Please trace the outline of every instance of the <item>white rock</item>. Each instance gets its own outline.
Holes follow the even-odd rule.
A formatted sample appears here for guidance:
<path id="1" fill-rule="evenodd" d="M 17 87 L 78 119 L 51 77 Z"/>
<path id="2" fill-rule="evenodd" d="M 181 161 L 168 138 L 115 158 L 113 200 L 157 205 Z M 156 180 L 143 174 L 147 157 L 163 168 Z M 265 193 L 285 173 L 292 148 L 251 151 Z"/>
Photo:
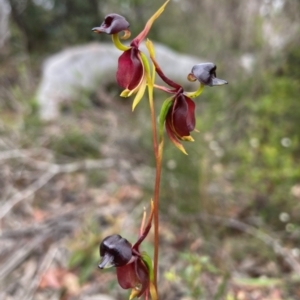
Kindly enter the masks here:
<path id="1" fill-rule="evenodd" d="M 60 104 L 66 101 L 71 101 L 77 98 L 81 91 L 95 91 L 99 85 L 115 82 L 115 77 L 118 59 L 122 52 L 115 48 L 113 44 L 103 43 L 92 43 L 86 45 L 69 48 L 58 53 L 48 58 L 44 63 L 42 69 L 42 79 L 37 92 L 37 101 L 40 107 L 40 117 L 44 120 L 55 120 L 59 115 Z M 171 79 L 183 85 L 190 84 L 186 78 L 192 67 L 196 64 L 203 61 L 196 57 L 177 53 L 169 48 L 160 44 L 155 44 L 156 57 L 158 62 L 166 75 Z M 142 45 L 140 49 L 146 53 L 145 45 Z M 197 84 L 193 82 L 193 86 L 196 88 Z"/>
<path id="2" fill-rule="evenodd" d="M 9 36 L 10 32 L 9 31 L 9 23 L 10 7 L 7 1 L 5 0 L 0 0 L 0 48 L 3 46 L 6 40 Z"/>

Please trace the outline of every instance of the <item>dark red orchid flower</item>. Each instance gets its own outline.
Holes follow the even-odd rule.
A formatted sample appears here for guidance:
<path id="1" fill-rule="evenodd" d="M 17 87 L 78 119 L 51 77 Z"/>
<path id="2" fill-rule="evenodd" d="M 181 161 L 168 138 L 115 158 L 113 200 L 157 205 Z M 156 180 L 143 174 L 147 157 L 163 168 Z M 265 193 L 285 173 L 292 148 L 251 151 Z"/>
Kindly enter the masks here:
<path id="1" fill-rule="evenodd" d="M 161 69 L 152 53 L 151 48 L 153 47 L 151 44 L 147 46 L 150 54 L 150 57 L 157 73 L 165 83 L 169 85 L 172 88 L 168 88 L 157 85 L 155 87 L 173 95 L 172 97 L 167 99 L 162 106 L 160 114 L 160 134 L 163 135 L 163 127 L 165 124 L 166 131 L 173 144 L 184 153 L 187 154 L 183 146 L 179 140 L 188 141 L 194 141 L 190 133 L 195 130 L 195 103 L 191 100 L 201 94 L 205 85 L 220 85 L 227 84 L 227 81 L 216 78 L 216 65 L 212 63 L 204 63 L 195 65 L 192 69 L 192 72 L 188 75 L 188 79 L 191 81 L 199 80 L 200 84 L 199 88 L 193 92 L 185 92 L 182 86 L 173 81 L 166 76 Z"/>
<path id="2" fill-rule="evenodd" d="M 100 269 L 112 267 L 116 267 L 117 276 L 120 286 L 124 289 L 134 289 L 136 292 L 136 296 L 139 297 L 144 294 L 144 293 L 149 286 L 149 272 L 147 267 L 142 259 L 142 256 L 139 252 L 138 247 L 132 247 L 130 243 L 119 235 L 112 235 L 107 237 L 101 242 L 100 246 L 100 250 L 101 262 L 99 265 Z"/>
<path id="3" fill-rule="evenodd" d="M 91 30 L 97 33 L 106 33 L 112 35 L 115 46 L 123 52 L 118 61 L 118 67 L 116 77 L 118 84 L 125 89 L 121 94 L 122 97 L 128 97 L 135 93 L 137 93 L 136 97 L 133 102 L 133 110 L 143 97 L 147 83 L 147 73 L 150 74 L 149 67 L 145 61 L 147 60 L 144 54 L 139 49 L 139 45 L 146 37 L 153 23 L 163 11 L 169 0 L 167 0 L 150 19 L 149 19 L 141 33 L 135 38 L 131 42 L 129 47 L 122 44 L 118 37 L 118 32 L 124 31 L 125 33 L 123 39 L 130 37 L 130 31 L 128 30 L 129 24 L 124 17 L 117 14 L 110 14 L 106 16 L 104 21 L 100 27 L 96 27 Z"/>
<path id="4" fill-rule="evenodd" d="M 192 141 L 190 134 L 195 128 L 195 104 L 190 98 L 186 96 L 182 93 L 181 93 L 175 97 L 171 106 L 168 111 L 165 122 L 166 130 L 169 137 L 172 141 L 176 138 L 183 140 L 187 140 Z"/>
<path id="5" fill-rule="evenodd" d="M 101 262 L 99 265 L 100 269 L 112 267 L 116 267 L 118 282 L 123 289 L 132 289 L 130 299 L 141 296 L 144 294 L 148 295 L 150 293 L 152 300 L 157 300 L 157 295 L 156 290 L 153 284 L 153 272 L 151 259 L 146 252 L 140 252 L 139 248 L 141 244 L 147 236 L 151 228 L 154 210 L 152 201 L 151 204 L 151 212 L 145 227 L 144 227 L 146 216 L 145 211 L 144 213 L 142 224 L 140 231 L 140 235 L 136 243 L 132 246 L 127 240 L 116 234 L 106 237 L 100 244 L 100 249 Z"/>
<path id="6" fill-rule="evenodd" d="M 162 87 L 162 86 L 155 85 L 155 87 L 173 95 L 172 97 L 167 99 L 164 103 L 161 109 L 159 121 L 160 125 L 160 134 L 163 135 L 163 128 L 164 124 L 168 135 L 168 136 L 175 146 L 179 149 L 184 153 L 187 154 L 184 148 L 179 140 L 188 141 L 195 141 L 190 134 L 195 128 L 195 104 L 188 94 L 190 93 L 185 93 L 183 87 L 177 83 L 173 81 L 166 76 L 161 69 L 152 53 L 151 49 L 152 45 L 148 45 L 149 54 L 157 73 L 163 81 L 171 87 L 171 88 Z"/>
<path id="7" fill-rule="evenodd" d="M 98 27 L 93 28 L 92 30 L 97 33 L 105 33 L 113 35 L 113 40 L 117 48 L 125 52 L 119 57 L 118 63 L 118 67 L 116 76 L 117 82 L 121 87 L 125 89 L 125 96 L 129 96 L 130 92 L 135 90 L 140 85 L 143 80 L 145 71 L 144 72 L 144 67 L 140 52 L 138 48 L 140 40 L 135 39 L 131 42 L 130 47 L 122 45 L 118 37 L 118 33 L 125 30 L 125 34 L 123 38 L 128 38 L 130 35 L 129 29 L 129 24 L 125 18 L 117 14 L 110 14 L 105 17 L 104 22 Z"/>

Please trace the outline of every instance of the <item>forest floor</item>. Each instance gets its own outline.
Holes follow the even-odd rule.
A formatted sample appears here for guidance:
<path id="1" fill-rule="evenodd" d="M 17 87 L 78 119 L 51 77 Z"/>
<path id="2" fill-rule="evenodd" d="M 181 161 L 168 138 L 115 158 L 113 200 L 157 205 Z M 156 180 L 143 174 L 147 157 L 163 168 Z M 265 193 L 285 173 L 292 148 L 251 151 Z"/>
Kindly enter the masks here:
<path id="1" fill-rule="evenodd" d="M 20 121 L 18 126 L 10 126 L 1 122 L 0 175 L 0 299 L 10 300 L 51 299 L 115 300 L 124 299 L 129 294 L 118 286 L 114 270 L 100 271 L 97 267 L 99 260 L 99 245 L 104 236 L 119 233 L 133 243 L 136 239 L 144 207 L 148 205 L 151 193 L 154 169 L 150 167 L 151 153 L 139 145 L 139 138 L 144 133 L 130 123 L 130 107 L 119 102 L 111 106 L 101 103 L 103 91 L 95 97 L 101 102 L 92 109 L 80 106 L 70 113 L 67 109 L 60 121 L 45 123 L 30 115 Z M 162 214 L 160 232 L 161 240 L 159 280 L 159 292 L 163 300 L 213 299 L 236 300 L 300 300 L 300 260 L 293 251 L 271 235 L 234 218 L 227 218 L 212 214 L 184 215 L 171 205 L 168 214 Z M 143 248 L 151 254 L 153 238 L 152 232 Z M 218 236 L 208 238 L 217 228 Z M 197 225 L 193 230 L 192 221 Z M 199 226 L 205 228 L 200 233 Z"/>

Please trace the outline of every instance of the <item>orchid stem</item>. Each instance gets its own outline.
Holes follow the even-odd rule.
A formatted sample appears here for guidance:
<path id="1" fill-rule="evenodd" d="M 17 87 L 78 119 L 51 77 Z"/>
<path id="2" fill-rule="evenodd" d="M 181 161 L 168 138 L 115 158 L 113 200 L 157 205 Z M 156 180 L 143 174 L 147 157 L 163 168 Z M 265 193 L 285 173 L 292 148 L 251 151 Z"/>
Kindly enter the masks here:
<path id="1" fill-rule="evenodd" d="M 154 207 L 153 211 L 154 219 L 154 246 L 153 281 L 154 288 L 157 294 L 157 280 L 158 268 L 159 246 L 159 200 L 160 184 L 162 164 L 163 144 L 163 136 L 160 132 L 159 145 L 158 144 L 158 140 L 156 120 L 155 110 L 153 98 L 153 89 L 158 87 L 154 84 L 155 80 L 155 76 L 157 71 L 154 65 L 152 63 L 152 77 L 151 74 L 150 69 L 148 64 L 145 64 L 146 68 L 146 73 L 148 77 L 148 87 L 149 103 L 151 115 L 152 130 L 153 136 L 153 143 L 155 159 L 156 166 L 156 170 L 154 192 Z M 150 56 L 154 58 L 155 54 L 154 48 L 152 42 L 149 40 L 147 40 L 146 45 Z M 156 296 L 156 300 L 159 298 Z"/>
<path id="2" fill-rule="evenodd" d="M 174 91 L 164 86 L 159 86 L 161 85 L 154 84 L 154 86 L 155 88 L 163 91 L 167 93 L 174 93 Z"/>
<path id="3" fill-rule="evenodd" d="M 154 283 L 157 291 L 157 279 L 158 267 L 159 245 L 159 198 L 160 184 L 161 174 L 163 147 L 163 140 L 159 145 L 158 152 L 156 158 L 156 175 L 155 180 L 154 201 Z"/>
<path id="4" fill-rule="evenodd" d="M 158 147 L 157 138 L 157 133 L 156 118 L 154 105 L 153 98 L 153 84 L 148 85 L 149 101 L 150 110 L 151 114 L 151 118 L 153 137 L 153 145 L 156 164 L 156 171 L 154 191 L 154 285 L 157 292 L 157 280 L 158 266 L 159 244 L 159 196 L 160 186 L 161 170 L 163 142 Z"/>

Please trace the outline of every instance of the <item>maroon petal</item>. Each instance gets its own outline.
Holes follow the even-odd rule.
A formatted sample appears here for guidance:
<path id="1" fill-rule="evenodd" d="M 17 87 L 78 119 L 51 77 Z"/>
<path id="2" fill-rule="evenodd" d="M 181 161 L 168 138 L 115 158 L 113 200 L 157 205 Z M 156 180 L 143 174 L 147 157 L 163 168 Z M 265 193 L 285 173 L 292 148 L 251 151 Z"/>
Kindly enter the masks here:
<path id="1" fill-rule="evenodd" d="M 195 105 L 194 101 L 193 101 L 189 98 L 185 96 L 184 96 L 188 106 L 188 109 L 186 121 L 187 127 L 190 132 L 194 130 L 195 128 L 195 122 L 196 124 L 195 117 Z"/>
<path id="2" fill-rule="evenodd" d="M 92 29 L 94 32 L 101 33 L 103 32 L 109 34 L 113 34 L 118 33 L 129 28 L 129 24 L 126 19 L 122 16 L 117 14 L 110 14 L 106 16 L 104 21 L 103 22 L 100 26 L 101 27 L 95 27 Z"/>
<path id="3" fill-rule="evenodd" d="M 134 262 L 124 266 L 120 267 L 117 268 L 117 276 L 119 284 L 123 289 L 135 288 L 141 291 L 139 293 L 136 297 L 140 297 L 145 291 L 149 285 L 149 273 L 147 268 L 143 262 L 139 258 L 134 261 Z"/>
<path id="4" fill-rule="evenodd" d="M 173 122 L 172 121 L 172 112 L 173 108 L 171 107 L 169 110 L 165 120 L 165 125 L 166 131 L 169 137 L 172 141 L 174 141 L 176 140 L 176 136 L 174 132 Z"/>
<path id="5" fill-rule="evenodd" d="M 130 264 L 116 268 L 117 272 L 117 278 L 120 286 L 124 289 L 134 288 L 135 287 L 140 283 L 137 275 L 135 269 L 135 265 L 134 263 L 130 263 Z"/>
<path id="6" fill-rule="evenodd" d="M 138 259 L 135 263 L 136 274 L 137 274 L 139 281 L 141 284 L 140 289 L 140 293 L 136 296 L 139 297 L 145 292 L 149 285 L 149 272 L 146 266 L 142 260 Z"/>
<path id="7" fill-rule="evenodd" d="M 175 133 L 174 128 L 172 124 L 172 114 L 168 114 L 166 118 L 165 125 L 166 131 L 168 135 L 169 138 L 174 145 L 184 153 L 187 154 L 184 148 L 180 142 L 178 140 L 178 135 Z"/>
<path id="8" fill-rule="evenodd" d="M 143 77 L 144 71 L 143 64 L 142 64 L 138 49 L 134 47 L 133 47 L 128 50 L 127 50 L 119 57 L 118 64 L 118 68 L 116 76 L 118 84 L 122 87 L 126 89 L 132 90 L 136 87 L 137 87 Z"/>
<path id="9" fill-rule="evenodd" d="M 188 98 L 182 94 L 181 94 L 176 97 L 173 107 L 172 116 L 172 121 L 175 132 L 179 137 L 188 136 L 189 136 L 191 131 L 194 129 L 195 125 L 195 117 L 194 115 L 195 105 L 192 100 Z M 189 101 L 186 100 L 189 99 Z"/>

